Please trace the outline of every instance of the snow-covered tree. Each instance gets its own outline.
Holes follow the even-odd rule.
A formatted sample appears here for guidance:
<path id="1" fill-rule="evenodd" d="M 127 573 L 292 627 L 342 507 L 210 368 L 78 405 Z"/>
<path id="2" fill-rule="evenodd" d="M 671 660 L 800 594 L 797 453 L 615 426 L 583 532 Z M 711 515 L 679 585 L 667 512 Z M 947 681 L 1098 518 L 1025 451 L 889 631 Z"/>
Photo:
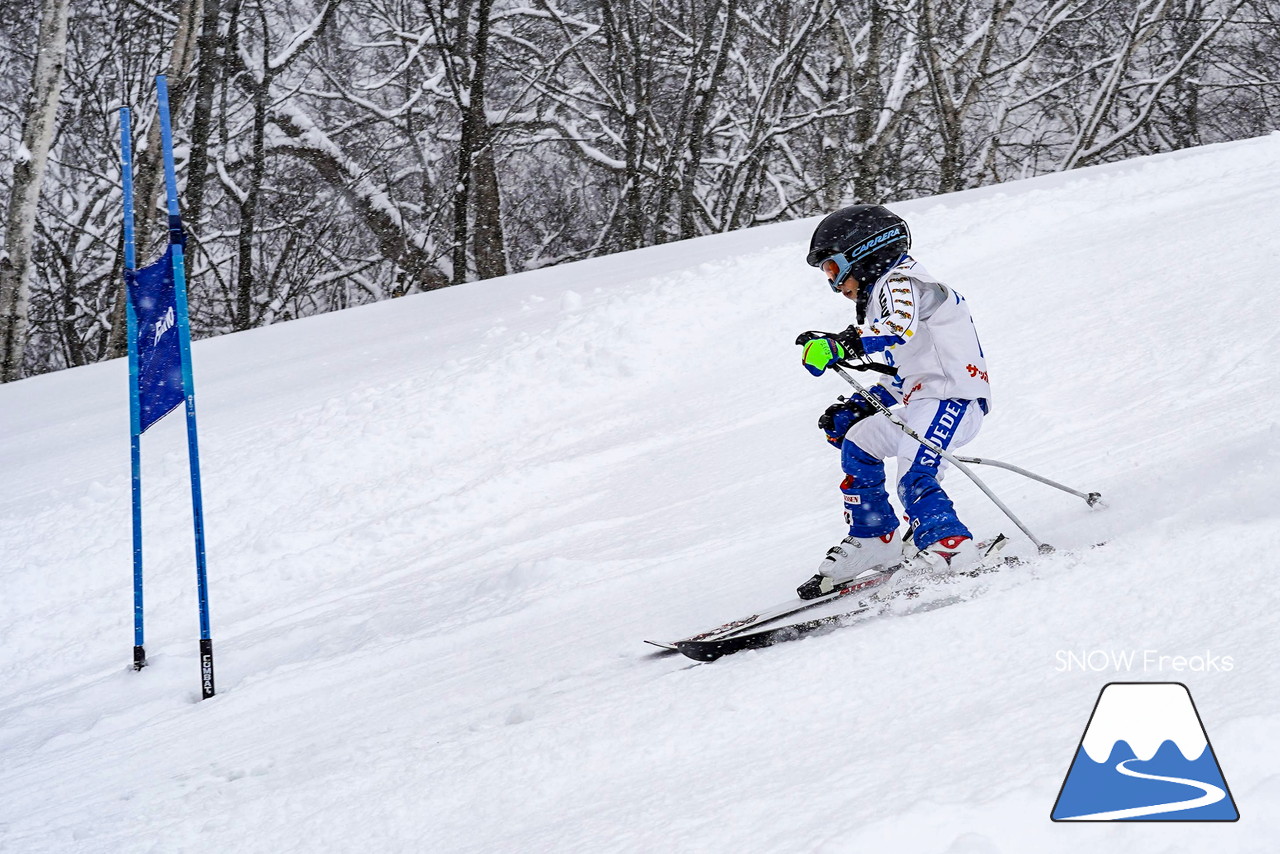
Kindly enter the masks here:
<path id="1" fill-rule="evenodd" d="M 198 337 L 616 251 L 819 213 L 844 203 L 903 199 L 1269 131 L 1280 114 L 1279 0 L 342 0 L 61 0 L 68 15 L 64 90 L 56 123 L 39 127 L 27 120 L 50 103 L 40 81 L 29 0 L 0 0 L 0 142 L 11 155 L 0 164 L 0 186 L 11 191 L 3 241 L 28 252 L 8 251 L 0 303 L 10 374 L 23 358 L 12 342 L 29 333 L 24 368 L 38 372 L 119 355 L 123 346 L 116 110 L 122 100 L 135 108 L 141 246 L 154 248 L 163 239 L 153 75 L 169 73 L 189 247 L 191 313 Z M 31 181 L 42 141 L 48 158 L 42 181 Z"/>
<path id="2" fill-rule="evenodd" d="M 42 183 L 49 152 L 54 138 L 67 42 L 69 0 L 43 0 L 32 66 L 31 83 L 22 125 L 22 133 L 12 157 L 13 171 L 5 222 L 4 252 L 0 254 L 0 383 L 21 378 L 28 334 L 29 279 L 32 267 L 32 247 Z"/>

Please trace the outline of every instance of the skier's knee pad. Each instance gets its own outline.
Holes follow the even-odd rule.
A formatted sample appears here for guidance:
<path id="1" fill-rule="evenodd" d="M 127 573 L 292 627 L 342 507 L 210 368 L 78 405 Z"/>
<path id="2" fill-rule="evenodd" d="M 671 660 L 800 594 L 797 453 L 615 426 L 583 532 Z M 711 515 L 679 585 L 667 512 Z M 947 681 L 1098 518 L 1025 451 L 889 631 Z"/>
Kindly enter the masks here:
<path id="1" fill-rule="evenodd" d="M 937 480 L 937 467 L 914 465 L 900 478 L 897 489 L 898 495 L 915 528 L 914 538 L 916 543 L 923 547 L 949 536 L 972 536 L 971 532 L 958 519 L 952 502 Z"/>
<path id="2" fill-rule="evenodd" d="M 937 469 L 933 467 L 912 465 L 902 476 L 899 480 L 897 488 L 898 496 L 908 511 L 914 506 L 922 502 L 927 502 L 938 493 L 942 493 L 942 498 L 947 498 L 937 478 Z"/>

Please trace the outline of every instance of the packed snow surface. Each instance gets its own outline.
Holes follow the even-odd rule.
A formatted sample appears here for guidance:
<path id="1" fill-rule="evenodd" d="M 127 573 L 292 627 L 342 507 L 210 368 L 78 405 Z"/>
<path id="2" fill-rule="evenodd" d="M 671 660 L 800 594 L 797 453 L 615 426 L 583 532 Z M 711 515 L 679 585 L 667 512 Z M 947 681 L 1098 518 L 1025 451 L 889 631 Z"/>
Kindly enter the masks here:
<path id="1" fill-rule="evenodd" d="M 784 600 L 842 534 L 838 458 L 813 423 L 846 384 L 801 369 L 796 333 L 851 323 L 851 310 L 803 260 L 813 219 L 716 236 L 438 291 L 196 344 L 195 355 L 218 696 L 198 702 L 198 627 L 184 420 L 174 413 L 143 437 L 148 668 L 133 672 L 127 369 L 122 359 L 0 386 L 0 850 L 7 852 L 1081 852 L 1271 851 L 1280 835 L 1280 482 L 1279 135 L 896 205 L 912 226 L 918 259 L 968 298 L 986 350 L 997 406 L 968 453 L 1012 462 L 1107 498 L 1105 510 L 1004 471 L 980 473 L 1057 553 L 988 578 L 951 606 L 909 612 L 708 664 L 652 654 L 643 639 L 670 641 Z M 1133 680 L 1185 682 L 1243 817 L 1237 824 L 1054 825 L 1048 817 L 1102 685 Z M 957 471 L 946 479 L 966 520 L 981 534 L 1018 531 Z"/>

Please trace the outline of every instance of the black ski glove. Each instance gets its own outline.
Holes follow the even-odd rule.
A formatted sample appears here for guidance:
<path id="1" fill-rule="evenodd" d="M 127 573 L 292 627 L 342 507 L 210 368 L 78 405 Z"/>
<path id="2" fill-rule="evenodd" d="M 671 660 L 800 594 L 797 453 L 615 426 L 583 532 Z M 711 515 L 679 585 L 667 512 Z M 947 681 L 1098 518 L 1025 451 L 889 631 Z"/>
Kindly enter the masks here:
<path id="1" fill-rule="evenodd" d="M 868 416 L 875 414 L 877 410 L 860 395 L 856 395 L 852 400 L 842 396 L 833 404 L 826 409 L 818 421 L 818 425 L 826 434 L 828 442 L 837 448 L 841 446 L 845 435 L 852 426 Z"/>

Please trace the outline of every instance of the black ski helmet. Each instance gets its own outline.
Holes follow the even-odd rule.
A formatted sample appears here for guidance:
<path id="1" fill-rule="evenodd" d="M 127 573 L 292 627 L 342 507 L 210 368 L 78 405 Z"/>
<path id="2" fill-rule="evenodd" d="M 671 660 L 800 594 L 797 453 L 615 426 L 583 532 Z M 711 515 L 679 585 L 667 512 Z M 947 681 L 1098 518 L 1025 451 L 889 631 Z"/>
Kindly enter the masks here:
<path id="1" fill-rule="evenodd" d="M 826 258 L 842 253 L 849 265 L 833 284 L 833 289 L 851 274 L 864 288 L 872 285 L 910 250 L 910 231 L 905 221 L 881 205 L 860 204 L 843 208 L 830 214 L 821 221 L 812 235 L 810 249 L 806 259 L 809 265 L 819 267 Z"/>

